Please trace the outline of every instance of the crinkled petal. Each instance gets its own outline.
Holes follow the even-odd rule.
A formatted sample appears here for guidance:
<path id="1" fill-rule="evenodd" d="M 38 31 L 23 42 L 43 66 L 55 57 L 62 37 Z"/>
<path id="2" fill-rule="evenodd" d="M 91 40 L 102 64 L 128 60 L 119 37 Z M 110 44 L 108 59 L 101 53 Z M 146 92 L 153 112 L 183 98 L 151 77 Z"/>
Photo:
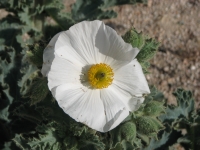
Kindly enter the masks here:
<path id="1" fill-rule="evenodd" d="M 41 71 L 44 76 L 47 76 L 51 68 L 51 66 L 56 55 L 62 59 L 62 58 L 67 60 L 68 61 L 79 66 L 83 66 L 87 64 L 81 56 L 76 52 L 71 45 L 70 40 L 66 33 L 67 32 L 61 32 L 57 34 L 52 38 L 52 39 L 47 46 L 44 51 L 43 58 L 43 66 Z"/>
<path id="2" fill-rule="evenodd" d="M 52 92 L 54 96 L 58 102 L 59 105 L 64 111 L 66 113 L 71 117 L 75 119 L 76 121 L 81 122 L 96 130 L 103 132 L 103 128 L 106 123 L 106 121 L 104 111 L 104 106 L 102 101 L 100 98 L 100 91 L 98 90 L 93 90 L 86 88 L 81 85 L 68 84 L 64 84 L 59 86 L 52 89 Z"/>
<path id="3" fill-rule="evenodd" d="M 62 84 L 70 83 L 75 84 L 81 84 L 80 77 L 81 72 L 82 70 L 82 66 L 80 66 L 63 58 L 58 57 L 55 53 L 55 57 L 52 64 L 49 72 L 47 76 L 48 76 L 48 86 L 50 90 L 53 88 Z"/>
<path id="4" fill-rule="evenodd" d="M 128 92 L 120 88 L 114 84 L 110 85 L 117 93 L 121 95 L 120 97 L 121 97 L 120 99 L 124 104 L 126 107 L 126 109 L 132 112 L 137 110 L 143 102 L 144 101 L 144 97 L 140 96 L 136 96 L 138 97 L 132 95 Z"/>
<path id="5" fill-rule="evenodd" d="M 140 106 L 144 101 L 144 97 L 138 97 L 134 96 L 129 100 L 128 104 L 129 108 L 129 110 L 133 112 L 134 111 L 138 110 Z"/>
<path id="6" fill-rule="evenodd" d="M 104 55 L 103 60 L 101 60 L 105 63 L 110 65 L 114 70 L 132 61 L 136 56 L 139 52 L 139 49 L 137 48 L 133 48 L 131 44 L 125 43 L 123 39 L 117 33 L 117 32 L 108 26 L 107 26 L 103 23 L 102 22 L 96 35 L 95 44 L 95 45 L 99 50 L 100 53 Z"/>
<path id="7" fill-rule="evenodd" d="M 123 90 L 130 93 L 131 95 L 138 96 L 142 96 L 142 94 L 145 94 L 150 93 L 150 90 L 147 82 L 142 70 L 141 66 L 137 60 L 135 58 L 132 62 L 126 65 L 115 71 L 113 83 L 114 84 Z"/>
<path id="8" fill-rule="evenodd" d="M 65 31 L 61 33 L 58 38 L 55 44 L 55 54 L 56 54 L 60 57 L 72 62 L 78 65 L 86 65 L 88 64 L 80 54 L 75 50 L 73 44 L 72 46 L 71 40 L 68 35 L 67 31 Z"/>
<path id="9" fill-rule="evenodd" d="M 66 30 L 67 34 L 71 41 L 71 43 L 78 54 L 88 62 L 88 64 L 92 64 L 101 63 L 103 62 L 112 66 L 117 66 L 121 64 L 127 63 L 134 59 L 137 54 L 140 51 L 136 48 L 131 48 L 133 47 L 129 44 L 124 42 L 122 38 L 111 28 L 107 26 L 103 23 L 103 22 L 95 20 L 97 21 L 84 21 L 73 26 L 67 32 Z"/>
<path id="10" fill-rule="evenodd" d="M 95 40 L 97 32 L 102 22 L 98 21 L 91 21 L 93 22 L 87 21 L 83 21 L 83 22 L 76 24 L 73 26 L 67 31 L 66 32 L 68 36 L 70 39 L 71 44 L 78 54 L 89 64 L 95 64 L 100 62 L 100 57 L 98 49 L 95 46 Z"/>
<path id="11" fill-rule="evenodd" d="M 118 125 L 129 115 L 129 111 L 125 109 L 125 105 L 121 102 L 120 98 L 123 98 L 111 88 L 103 90 L 92 90 L 77 84 L 64 84 L 59 86 L 52 89 L 52 93 L 55 98 L 58 102 L 59 105 L 64 111 L 66 113 L 77 121 L 81 122 L 98 131 L 102 132 L 106 132 L 114 128 Z"/>
<path id="12" fill-rule="evenodd" d="M 109 87 L 105 89 L 102 89 L 101 92 L 101 98 L 104 105 L 104 109 L 106 118 L 106 123 L 103 129 L 104 132 L 106 132 L 114 128 L 120 124 L 129 114 L 129 110 L 127 110 L 125 104 L 120 100 L 125 97 L 120 93 L 117 93 L 117 91 L 113 89 L 115 88 Z"/>

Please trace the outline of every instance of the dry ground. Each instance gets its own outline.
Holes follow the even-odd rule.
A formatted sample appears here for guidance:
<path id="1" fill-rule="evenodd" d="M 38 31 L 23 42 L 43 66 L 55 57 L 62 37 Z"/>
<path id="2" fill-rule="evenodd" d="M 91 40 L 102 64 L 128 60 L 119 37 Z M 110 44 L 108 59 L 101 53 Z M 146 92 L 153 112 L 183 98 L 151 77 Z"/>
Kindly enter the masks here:
<path id="1" fill-rule="evenodd" d="M 159 90 L 163 92 L 169 103 L 175 103 L 172 93 L 174 90 L 180 87 L 192 91 L 197 102 L 198 107 L 200 100 L 200 55 L 200 2 L 196 0 L 149 0 L 147 5 L 140 4 L 136 5 L 125 5 L 112 8 L 118 12 L 118 17 L 110 20 L 106 20 L 105 22 L 112 26 L 119 34 L 123 35 L 126 31 L 132 27 L 134 27 L 138 30 L 158 40 L 161 44 L 161 45 L 157 54 L 151 61 L 150 73 L 146 76 L 148 81 L 150 85 L 155 85 Z"/>

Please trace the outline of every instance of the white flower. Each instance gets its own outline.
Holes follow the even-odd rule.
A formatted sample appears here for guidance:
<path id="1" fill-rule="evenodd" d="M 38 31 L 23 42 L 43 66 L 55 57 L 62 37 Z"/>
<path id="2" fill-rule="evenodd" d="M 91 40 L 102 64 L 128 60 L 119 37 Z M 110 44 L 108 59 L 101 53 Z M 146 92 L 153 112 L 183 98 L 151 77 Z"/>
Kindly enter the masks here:
<path id="1" fill-rule="evenodd" d="M 114 128 L 118 125 L 129 115 L 129 111 L 136 111 L 144 99 L 142 95 L 150 92 L 149 88 L 141 67 L 137 60 L 135 58 L 139 51 L 137 48 L 133 48 L 130 44 L 124 42 L 122 38 L 112 29 L 100 21 L 84 21 L 71 27 L 69 30 L 61 32 L 54 36 L 44 51 L 43 60 L 42 74 L 48 78 L 48 86 L 59 105 L 67 114 L 77 121 L 81 122 L 94 129 L 102 132 L 106 132 Z"/>

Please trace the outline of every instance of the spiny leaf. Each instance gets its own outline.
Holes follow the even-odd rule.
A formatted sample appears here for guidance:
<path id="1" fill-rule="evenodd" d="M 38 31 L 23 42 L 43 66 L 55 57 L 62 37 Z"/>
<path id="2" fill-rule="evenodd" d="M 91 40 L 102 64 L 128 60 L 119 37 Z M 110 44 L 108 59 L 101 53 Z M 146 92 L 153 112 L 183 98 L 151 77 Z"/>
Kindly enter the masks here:
<path id="1" fill-rule="evenodd" d="M 0 99 L 2 103 L 2 106 L 0 110 L 0 119 L 2 119 L 9 122 L 10 121 L 12 121 L 9 118 L 9 114 L 10 114 L 8 110 L 13 101 L 14 97 L 10 95 L 11 88 L 8 82 L 6 82 L 6 77 L 7 79 L 10 74 L 11 68 L 12 70 L 15 66 L 14 60 L 15 58 L 15 54 L 16 54 L 13 48 L 11 48 L 10 51 L 5 51 L 6 54 L 9 59 L 9 61 L 5 60 L 2 60 L 2 57 L 0 57 L 0 86 L 1 92 Z M 2 56 L 1 54 L 0 56 Z M 3 105 L 4 103 L 4 107 Z"/>
<path id="2" fill-rule="evenodd" d="M 29 46 L 29 51 L 27 51 L 27 56 L 28 58 L 31 62 L 32 63 L 38 67 L 42 67 L 43 61 L 43 52 L 46 46 L 46 43 L 41 42 L 37 42 L 39 43 L 36 43 L 32 45 Z"/>
<path id="3" fill-rule="evenodd" d="M 104 8 L 110 7 L 118 5 L 129 4 L 143 3 L 147 3 L 147 0 L 104 0 Z"/>
<path id="4" fill-rule="evenodd" d="M 50 122 L 50 124 L 38 126 L 36 129 L 39 133 L 38 138 L 33 138 L 28 140 L 27 144 L 32 148 L 30 149 L 37 149 L 41 150 L 48 149 L 53 149 L 62 150 L 61 143 L 59 143 L 59 140 L 62 140 L 57 136 L 56 131 L 56 130 L 53 123 L 52 125 Z"/>
<path id="5" fill-rule="evenodd" d="M 39 70 L 36 69 L 38 68 L 34 65 L 30 64 L 27 65 L 27 61 L 25 62 L 23 62 L 20 72 L 23 76 L 22 77 L 18 82 L 18 86 L 20 87 L 20 92 L 22 96 L 23 96 L 28 93 L 28 91 L 30 87 L 31 86 L 34 79 L 39 76 Z"/>
<path id="6" fill-rule="evenodd" d="M 182 89 L 178 89 L 174 94 L 176 97 L 178 105 L 177 107 L 173 106 L 168 106 L 166 110 L 166 114 L 161 115 L 159 118 L 162 122 L 169 122 L 167 121 L 171 122 L 179 118 L 185 117 L 188 118 L 190 114 L 194 111 L 194 101 L 192 97 L 192 95 L 190 91 L 185 91 Z"/>
<path id="7" fill-rule="evenodd" d="M 145 98 L 144 104 L 146 104 L 152 101 L 153 100 L 163 103 L 164 99 L 164 97 L 163 93 L 162 93 L 159 91 L 153 86 L 151 86 L 150 89 L 150 94 L 148 94 Z"/>
<path id="8" fill-rule="evenodd" d="M 47 0 L 49 1 L 45 1 L 44 6 L 45 6 L 45 10 L 48 14 L 48 15 L 52 17 L 60 27 L 62 30 L 66 30 L 70 28 L 69 27 L 73 25 L 74 23 L 75 25 L 75 21 L 72 18 L 71 13 L 68 13 L 63 11 L 64 7 L 63 2 L 59 0 Z"/>
<path id="9" fill-rule="evenodd" d="M 107 19 L 111 18 L 116 17 L 116 13 L 114 11 L 110 10 L 104 10 L 100 7 L 102 7 L 104 3 L 104 1 L 88 0 L 78 0 L 72 7 L 72 16 L 75 21 L 78 22 L 85 20 L 93 20 L 97 19 L 99 20 L 103 19 Z"/>
<path id="10" fill-rule="evenodd" d="M 18 107 L 14 110 L 13 114 L 21 118 L 25 119 L 29 121 L 37 124 L 38 123 L 42 122 L 42 118 L 43 119 L 39 111 L 38 111 L 33 108 L 35 107 L 31 108 L 29 103 L 24 103 L 26 104 L 23 104 Z"/>
<path id="11" fill-rule="evenodd" d="M 1 149 L 4 150 L 20 150 L 14 143 L 13 141 L 10 141 L 5 143 L 3 148 Z"/>
<path id="12" fill-rule="evenodd" d="M 144 142 L 145 142 L 146 145 L 148 145 L 150 140 L 150 138 L 146 135 L 142 133 L 141 134 L 138 130 L 137 132 L 137 136 Z"/>
<path id="13" fill-rule="evenodd" d="M 118 143 L 114 146 L 116 147 L 114 147 L 109 150 L 124 150 L 122 144 L 120 143 Z"/>
<path id="14" fill-rule="evenodd" d="M 146 150 L 152 150 L 160 147 L 168 141 L 170 133 L 166 132 L 165 131 L 162 135 L 162 137 L 158 140 L 157 140 L 153 138 L 151 140 L 149 145 L 145 148 L 143 149 Z"/>
<path id="15" fill-rule="evenodd" d="M 17 147 L 18 147 L 23 150 L 30 149 L 29 145 L 27 143 L 27 139 L 25 139 L 22 135 L 18 134 L 16 134 L 13 140 Z"/>
<path id="16" fill-rule="evenodd" d="M 39 102 L 40 102 L 45 99 L 49 91 L 47 84 L 47 78 L 39 78 L 37 79 L 36 79 L 30 87 L 28 91 L 27 96 L 30 97 L 31 101 L 31 103 L 30 101 L 31 105 L 33 105 Z"/>

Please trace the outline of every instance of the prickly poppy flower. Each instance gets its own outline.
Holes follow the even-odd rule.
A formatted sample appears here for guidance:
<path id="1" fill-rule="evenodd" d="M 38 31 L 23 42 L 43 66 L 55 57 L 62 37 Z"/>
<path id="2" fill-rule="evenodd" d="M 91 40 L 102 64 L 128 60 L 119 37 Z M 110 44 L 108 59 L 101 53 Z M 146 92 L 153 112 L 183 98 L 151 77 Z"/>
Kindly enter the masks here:
<path id="1" fill-rule="evenodd" d="M 128 116 L 130 111 L 135 111 L 140 105 L 144 99 L 142 95 L 150 92 L 149 88 L 141 67 L 137 60 L 135 58 L 139 51 L 137 48 L 133 48 L 130 44 L 124 42 L 122 38 L 111 28 L 107 26 L 101 21 L 84 21 L 73 26 L 68 30 L 59 33 L 53 37 L 45 49 L 43 56 L 43 61 L 42 74 L 48 78 L 48 86 L 53 95 L 64 112 L 77 121 L 85 124 L 93 129 L 102 132 L 106 132 L 114 128 L 118 125 Z"/>

